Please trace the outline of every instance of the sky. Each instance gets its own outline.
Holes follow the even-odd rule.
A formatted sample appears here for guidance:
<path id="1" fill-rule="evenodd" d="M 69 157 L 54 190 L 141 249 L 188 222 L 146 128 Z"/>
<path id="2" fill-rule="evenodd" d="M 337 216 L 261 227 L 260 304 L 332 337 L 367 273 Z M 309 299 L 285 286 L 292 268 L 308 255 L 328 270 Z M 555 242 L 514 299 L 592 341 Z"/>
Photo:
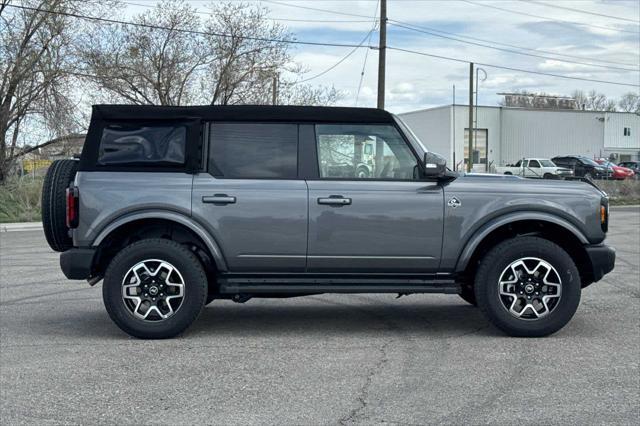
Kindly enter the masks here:
<path id="1" fill-rule="evenodd" d="M 628 91 L 639 92 L 639 88 L 594 82 L 573 80 L 495 68 L 487 65 L 496 65 L 575 77 L 640 85 L 640 0 L 542 0 L 538 1 L 504 0 L 388 0 L 388 15 L 387 46 L 486 64 L 480 66 L 486 73 L 486 80 L 479 82 L 479 104 L 496 106 L 501 97 L 497 93 L 517 90 L 542 91 L 556 95 L 569 95 L 576 89 L 587 91 L 594 89 L 616 99 Z M 467 104 L 469 64 L 387 49 L 386 109 L 396 113 L 428 108 L 452 103 L 454 84 L 456 88 L 456 103 Z M 379 0 L 300 0 L 244 1 L 263 5 L 271 10 L 269 17 L 283 24 L 301 41 L 354 44 L 360 44 L 375 25 L 373 17 L 379 15 Z M 339 105 L 376 107 L 378 50 L 362 47 L 343 59 L 353 48 L 295 45 L 292 51 L 294 60 L 309 69 L 303 78 L 311 78 L 342 62 L 326 73 L 309 81 L 310 84 L 333 86 L 344 94 Z M 129 15 L 146 10 L 140 4 L 154 6 L 155 0 L 132 0 L 124 14 Z M 191 6 L 205 12 L 209 0 L 188 0 Z M 397 25 L 410 26 L 459 40 L 453 40 L 407 29 Z M 376 29 L 365 45 L 377 46 L 379 34 Z M 459 39 L 505 49 L 499 50 L 460 42 Z M 525 56 L 513 52 L 520 52 L 549 58 Z M 325 9 L 333 13 L 311 9 Z M 617 69 L 597 67 L 601 65 Z"/>

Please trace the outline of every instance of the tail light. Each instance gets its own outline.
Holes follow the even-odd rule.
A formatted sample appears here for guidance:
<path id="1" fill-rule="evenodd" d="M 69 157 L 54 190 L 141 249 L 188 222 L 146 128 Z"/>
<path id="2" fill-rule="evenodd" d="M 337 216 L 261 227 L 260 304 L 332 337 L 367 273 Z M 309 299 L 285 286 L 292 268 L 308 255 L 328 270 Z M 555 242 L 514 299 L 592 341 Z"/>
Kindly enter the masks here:
<path id="1" fill-rule="evenodd" d="M 78 227 L 79 217 L 79 193 L 78 188 L 73 186 L 66 189 L 66 224 L 68 228 L 72 229 Z"/>

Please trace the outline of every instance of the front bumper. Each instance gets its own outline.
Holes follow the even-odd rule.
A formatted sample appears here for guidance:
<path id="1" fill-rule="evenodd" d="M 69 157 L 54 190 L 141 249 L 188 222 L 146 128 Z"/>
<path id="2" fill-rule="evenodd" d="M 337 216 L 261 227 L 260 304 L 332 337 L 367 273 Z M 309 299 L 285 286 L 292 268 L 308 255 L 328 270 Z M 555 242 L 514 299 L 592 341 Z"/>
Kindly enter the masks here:
<path id="1" fill-rule="evenodd" d="M 75 280 L 90 279 L 94 258 L 95 257 L 96 249 L 92 248 L 73 248 L 60 254 L 60 264 L 62 271 L 67 278 Z"/>
<path id="2" fill-rule="evenodd" d="M 597 282 L 605 275 L 614 269 L 616 254 L 615 249 L 603 244 L 591 245 L 585 247 L 588 256 L 592 267 L 593 282 Z"/>

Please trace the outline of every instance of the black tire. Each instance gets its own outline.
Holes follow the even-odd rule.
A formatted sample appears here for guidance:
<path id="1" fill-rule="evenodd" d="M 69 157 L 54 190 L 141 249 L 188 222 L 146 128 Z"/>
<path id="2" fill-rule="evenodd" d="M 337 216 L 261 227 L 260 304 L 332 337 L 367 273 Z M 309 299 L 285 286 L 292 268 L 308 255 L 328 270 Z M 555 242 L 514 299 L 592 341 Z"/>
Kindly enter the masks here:
<path id="1" fill-rule="evenodd" d="M 75 177 L 78 165 L 78 161 L 74 160 L 56 160 L 50 166 L 45 177 L 43 184 L 41 203 L 41 211 L 43 227 L 46 239 L 49 245 L 54 251 L 61 252 L 68 250 L 73 246 L 72 240 L 68 233 L 69 229 L 66 225 L 66 190 Z"/>
<path id="2" fill-rule="evenodd" d="M 370 177 L 370 172 L 368 168 L 364 166 L 359 166 L 356 170 L 356 177 L 362 179 L 366 179 Z"/>
<path id="3" fill-rule="evenodd" d="M 543 179 L 555 179 L 557 178 L 556 175 L 550 173 L 546 173 L 543 175 Z"/>
<path id="4" fill-rule="evenodd" d="M 580 302 L 581 290 L 581 285 L 579 273 L 572 259 L 561 247 L 550 241 L 537 237 L 517 237 L 498 244 L 482 259 L 475 280 L 475 294 L 479 307 L 491 323 L 511 336 L 528 337 L 537 337 L 549 335 L 557 331 L 569 322 L 575 313 Z M 516 260 L 529 257 L 534 257 L 542 260 L 553 266 L 561 280 L 561 296 L 554 308 L 545 316 L 531 320 L 522 319 L 512 315 L 504 305 L 500 296 L 498 283 L 504 270 Z"/>
<path id="5" fill-rule="evenodd" d="M 506 172 L 503 174 L 508 175 L 512 175 L 512 172 Z"/>
<path id="6" fill-rule="evenodd" d="M 194 322 L 203 308 L 207 294 L 207 277 L 203 267 L 195 254 L 182 245 L 168 239 L 146 239 L 131 244 L 118 253 L 110 263 L 106 271 L 103 284 L 103 302 L 110 317 L 121 329 L 132 336 L 147 339 L 160 339 L 173 337 L 182 332 Z M 155 321 L 148 321 L 136 317 L 125 304 L 122 295 L 122 283 L 127 273 L 134 265 L 148 259 L 158 259 L 169 263 L 175 267 L 184 279 L 184 296 L 180 305 L 174 314 L 163 320 Z"/>
<path id="7" fill-rule="evenodd" d="M 463 285 L 462 288 L 461 292 L 459 295 L 463 300 L 470 304 L 474 306 L 477 306 L 477 302 L 475 294 L 474 289 L 471 285 Z"/>

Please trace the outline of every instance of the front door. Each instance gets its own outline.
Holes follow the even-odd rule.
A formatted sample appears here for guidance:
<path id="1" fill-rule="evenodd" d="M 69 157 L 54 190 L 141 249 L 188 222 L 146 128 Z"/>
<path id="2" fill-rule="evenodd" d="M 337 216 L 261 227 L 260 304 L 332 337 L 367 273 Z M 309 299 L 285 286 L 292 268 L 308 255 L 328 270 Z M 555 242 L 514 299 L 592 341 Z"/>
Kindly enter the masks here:
<path id="1" fill-rule="evenodd" d="M 307 235 L 307 186 L 304 180 L 297 178 L 298 144 L 298 124 L 281 123 L 216 123 L 209 125 L 208 163 L 207 171 L 194 176 L 192 199 L 192 210 L 194 218 L 204 225 L 215 238 L 222 251 L 231 272 L 304 272 L 306 265 Z"/>
<path id="2" fill-rule="evenodd" d="M 440 261 L 443 227 L 443 189 L 438 183 L 418 180 L 417 157 L 393 125 L 330 125 L 318 124 L 315 131 L 319 173 L 318 179 L 308 179 L 309 195 L 309 239 L 307 269 L 311 272 L 386 272 L 409 273 L 436 271 Z"/>

